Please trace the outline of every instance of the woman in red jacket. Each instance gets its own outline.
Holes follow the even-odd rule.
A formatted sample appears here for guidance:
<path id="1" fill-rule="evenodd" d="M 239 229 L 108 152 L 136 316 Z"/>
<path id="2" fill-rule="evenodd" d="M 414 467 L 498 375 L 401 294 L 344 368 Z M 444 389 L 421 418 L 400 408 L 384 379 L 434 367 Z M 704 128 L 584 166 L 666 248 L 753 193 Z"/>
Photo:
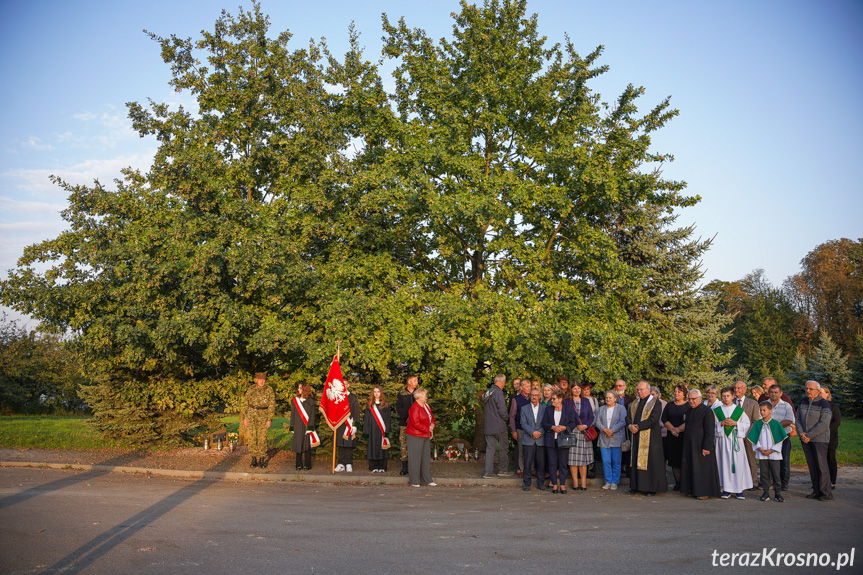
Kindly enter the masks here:
<path id="1" fill-rule="evenodd" d="M 408 467 L 409 483 L 414 487 L 420 487 L 421 483 L 431 486 L 436 486 L 432 478 L 430 470 L 430 442 L 435 425 L 435 421 L 430 409 L 427 404 L 427 391 L 423 388 L 417 388 L 413 394 L 415 401 L 409 411 L 406 432 L 406 439 L 408 454 Z"/>

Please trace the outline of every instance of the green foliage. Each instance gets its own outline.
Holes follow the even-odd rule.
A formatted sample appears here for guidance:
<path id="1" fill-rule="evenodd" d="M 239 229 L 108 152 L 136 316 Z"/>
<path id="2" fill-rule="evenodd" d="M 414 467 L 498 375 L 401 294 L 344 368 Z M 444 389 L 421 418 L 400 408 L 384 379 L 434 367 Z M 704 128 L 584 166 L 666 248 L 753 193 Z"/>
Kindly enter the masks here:
<path id="1" fill-rule="evenodd" d="M 859 386 L 854 380 L 854 375 L 848 365 L 848 359 L 824 331 L 819 337 L 819 343 L 813 356 L 809 357 L 798 354 L 794 362 L 792 370 L 788 375 L 794 383 L 794 390 L 797 396 L 802 398 L 806 381 L 813 380 L 830 388 L 833 398 L 844 412 L 856 416 L 860 403 L 859 394 L 855 394 Z"/>
<path id="2" fill-rule="evenodd" d="M 844 238 L 826 242 L 817 246 L 801 260 L 801 272 L 787 279 L 783 287 L 800 316 L 800 329 L 805 335 L 807 343 L 814 345 L 822 333 L 828 333 L 844 353 L 853 355 L 856 337 L 863 329 L 863 239 L 854 240 Z"/>
<path id="3" fill-rule="evenodd" d="M 790 367 L 797 347 L 801 341 L 801 333 L 798 328 L 799 318 L 785 292 L 770 285 L 762 270 L 758 269 L 734 282 L 713 281 L 704 289 L 719 299 L 719 309 L 733 317 L 727 338 L 722 347 L 723 351 L 733 356 L 727 367 L 733 364 L 745 367 L 754 380 L 760 381 L 767 377 L 774 377 L 782 384 L 786 383 L 783 376 Z"/>
<path id="4" fill-rule="evenodd" d="M 4 313 L 0 321 L 0 409 L 17 413 L 72 411 L 82 409 L 83 405 L 78 395 L 79 387 L 84 380 L 77 372 L 74 353 L 65 342 L 55 335 L 19 327 L 17 321 L 10 321 Z"/>

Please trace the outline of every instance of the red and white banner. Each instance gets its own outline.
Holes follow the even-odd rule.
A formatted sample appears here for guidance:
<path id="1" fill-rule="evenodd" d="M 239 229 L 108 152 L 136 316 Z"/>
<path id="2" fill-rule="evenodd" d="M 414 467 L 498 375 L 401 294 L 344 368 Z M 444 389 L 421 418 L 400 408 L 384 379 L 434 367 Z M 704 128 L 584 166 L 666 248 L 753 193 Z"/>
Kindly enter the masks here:
<path id="1" fill-rule="evenodd" d="M 319 408 L 329 426 L 333 429 L 346 422 L 350 415 L 350 406 L 348 400 L 348 393 L 343 382 L 338 356 L 335 356 L 331 364 L 320 403 Z"/>

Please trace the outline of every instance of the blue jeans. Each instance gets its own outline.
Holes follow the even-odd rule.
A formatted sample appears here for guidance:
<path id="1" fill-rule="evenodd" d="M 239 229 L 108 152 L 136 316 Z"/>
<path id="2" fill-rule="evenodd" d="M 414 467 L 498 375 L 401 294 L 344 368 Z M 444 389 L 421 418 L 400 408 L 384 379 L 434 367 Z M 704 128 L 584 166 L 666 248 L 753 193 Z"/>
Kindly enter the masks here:
<path id="1" fill-rule="evenodd" d="M 617 484 L 620 482 L 622 453 L 621 447 L 600 447 L 601 456 L 602 458 L 604 475 L 606 483 Z"/>

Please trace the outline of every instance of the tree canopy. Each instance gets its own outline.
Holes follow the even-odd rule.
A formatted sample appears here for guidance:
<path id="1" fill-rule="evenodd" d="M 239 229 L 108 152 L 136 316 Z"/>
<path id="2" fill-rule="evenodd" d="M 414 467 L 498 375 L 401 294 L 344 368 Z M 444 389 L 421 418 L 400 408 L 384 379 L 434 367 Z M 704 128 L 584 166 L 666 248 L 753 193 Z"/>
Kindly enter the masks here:
<path id="1" fill-rule="evenodd" d="M 379 64 L 367 60 L 351 27 L 351 49 L 339 59 L 322 42 L 291 50 L 288 31 L 273 37 L 258 4 L 233 16 L 225 12 L 199 40 L 153 35 L 174 75 L 170 85 L 195 97 L 199 110 L 171 109 L 162 103 L 128 103 L 129 115 L 139 135 L 158 138 L 159 151 L 146 174 L 127 169 L 113 187 L 58 184 L 69 191 L 68 230 L 56 238 L 30 247 L 0 287 L 0 300 L 57 328 L 77 332 L 93 385 L 85 392 L 103 431 L 147 440 L 181 435 L 220 410 L 234 408 L 251 370 L 273 371 L 280 401 L 299 380 L 321 381 L 338 341 L 342 346 L 342 363 L 363 381 L 388 381 L 405 370 L 419 371 L 434 395 L 451 399 L 467 413 L 491 372 L 530 373 L 547 380 L 561 373 L 606 385 L 618 377 L 709 382 L 725 359 L 719 352 L 726 316 L 715 313 L 715 298 L 700 293 L 698 259 L 710 242 L 692 238 L 693 228 L 675 228 L 675 212 L 699 201 L 685 194 L 685 182 L 663 178 L 662 166 L 674 157 L 651 149 L 652 135 L 678 114 L 667 98 L 644 113 L 637 106 L 645 88 L 630 85 L 609 104 L 590 88 L 602 72 L 601 46 L 582 56 L 571 40 L 552 45 L 537 33 L 537 15 L 527 16 L 525 2 L 488 0 L 481 6 L 462 3 L 450 38 L 434 42 L 424 31 L 383 17 L 383 59 L 394 62 L 394 92 L 385 91 Z M 46 272 L 36 272 L 38 262 L 52 263 Z"/>

